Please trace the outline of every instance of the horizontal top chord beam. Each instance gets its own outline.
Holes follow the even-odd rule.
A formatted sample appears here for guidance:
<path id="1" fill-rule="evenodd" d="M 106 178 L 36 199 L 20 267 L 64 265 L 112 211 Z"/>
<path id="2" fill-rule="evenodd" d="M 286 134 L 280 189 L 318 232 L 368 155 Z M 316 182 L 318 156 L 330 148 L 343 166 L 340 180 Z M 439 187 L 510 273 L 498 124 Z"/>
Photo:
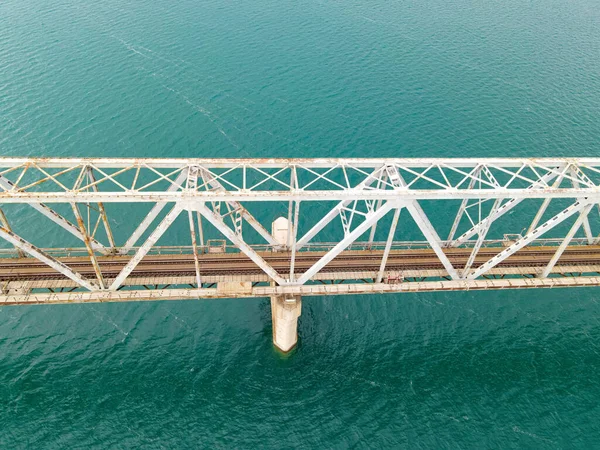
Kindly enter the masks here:
<path id="1" fill-rule="evenodd" d="M 194 209 L 192 205 L 199 202 L 316 201 L 393 200 L 398 201 L 471 199 L 580 198 L 600 199 L 600 158 L 457 158 L 438 159 L 434 158 L 342 159 L 332 158 L 310 159 L 219 159 L 37 158 L 0 158 L 0 176 L 8 180 L 0 192 L 0 203 L 70 203 L 179 202 L 184 209 Z M 190 169 L 201 170 L 210 182 L 199 183 L 190 189 L 179 181 Z M 386 178 L 390 167 L 406 182 L 401 187 Z M 92 183 L 84 182 L 81 173 L 95 173 Z M 554 184 L 548 181 L 560 175 L 562 181 Z M 289 182 L 292 171 L 296 180 L 293 185 Z"/>
<path id="2" fill-rule="evenodd" d="M 325 168 L 344 164 L 367 168 L 375 168 L 385 164 L 396 164 L 412 168 L 426 167 L 440 164 L 460 168 L 474 168 L 480 165 L 491 165 L 512 168 L 528 164 L 544 166 L 561 166 L 567 163 L 577 166 L 600 167 L 600 158 L 572 158 L 566 157 L 544 158 L 52 158 L 2 157 L 0 161 L 0 168 L 5 168 L 21 166 L 27 164 L 35 164 L 40 167 L 49 168 L 63 168 L 80 165 L 92 165 L 98 168 L 119 168 L 131 165 L 145 165 L 155 168 L 180 168 L 192 165 L 198 165 L 208 168 L 232 168 L 244 165 L 255 165 L 267 168 L 281 168 L 291 165 L 301 165 L 313 168 Z"/>

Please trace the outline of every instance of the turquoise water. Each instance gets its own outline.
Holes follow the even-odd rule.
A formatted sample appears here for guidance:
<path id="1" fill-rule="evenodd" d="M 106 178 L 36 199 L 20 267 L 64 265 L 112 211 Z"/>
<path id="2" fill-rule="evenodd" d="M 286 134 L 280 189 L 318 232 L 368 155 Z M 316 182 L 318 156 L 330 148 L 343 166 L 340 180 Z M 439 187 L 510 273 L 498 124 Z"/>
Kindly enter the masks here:
<path id="1" fill-rule="evenodd" d="M 183 1 L 172 4 L 151 0 L 74 1 L 6 0 L 0 3 L 0 147 L 2 155 L 71 156 L 274 157 L 309 156 L 597 156 L 600 133 L 600 10 L 595 0 L 401 1 Z M 435 294 L 305 299 L 299 330 L 301 341 L 293 355 L 284 358 L 272 349 L 269 305 L 266 299 L 0 308 L 0 447 L 43 448 L 328 447 L 480 448 L 484 447 L 585 448 L 599 446 L 600 290 L 586 290 Z M 41 227 L 24 215 L 15 221 L 19 227 Z"/>

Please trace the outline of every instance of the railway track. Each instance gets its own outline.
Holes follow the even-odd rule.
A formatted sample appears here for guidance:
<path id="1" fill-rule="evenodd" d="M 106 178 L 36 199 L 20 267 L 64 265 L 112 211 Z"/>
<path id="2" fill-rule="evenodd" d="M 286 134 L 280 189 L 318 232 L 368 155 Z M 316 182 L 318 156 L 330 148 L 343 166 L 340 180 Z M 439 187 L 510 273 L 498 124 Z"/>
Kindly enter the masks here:
<path id="1" fill-rule="evenodd" d="M 166 276 L 186 276 L 196 274 L 193 255 L 151 255 L 143 259 L 131 274 L 129 278 L 142 278 Z M 245 255 L 240 253 L 200 254 L 200 270 L 203 275 L 245 275 L 262 273 L 261 269 Z M 0 281 L 15 281 L 64 279 L 65 277 L 39 261 L 29 258 L 0 259 Z M 411 270 L 444 269 L 433 250 L 423 249 L 395 250 L 390 253 L 386 269 L 396 271 Z M 330 262 L 323 270 L 329 272 L 378 271 L 383 252 L 379 250 L 365 251 L 345 251 Z M 556 251 L 556 247 L 529 247 L 521 250 L 498 265 L 498 267 L 543 267 L 548 263 Z M 559 261 L 560 265 L 600 265 L 600 246 L 572 246 L 564 252 Z M 101 256 L 98 260 L 103 275 L 108 278 L 115 277 L 130 260 L 130 256 Z M 276 270 L 281 273 L 289 273 L 290 261 L 290 254 L 285 252 L 278 253 L 264 252 L 260 255 Z M 85 276 L 94 277 L 94 270 L 88 257 L 65 257 L 58 260 Z M 309 268 L 327 252 L 310 251 L 297 253 L 295 265 L 295 273 L 301 273 Z M 471 248 L 443 249 L 449 259 L 455 267 L 459 268 L 465 265 L 471 253 Z M 472 267 L 477 267 L 499 252 L 501 248 L 481 248 Z"/>

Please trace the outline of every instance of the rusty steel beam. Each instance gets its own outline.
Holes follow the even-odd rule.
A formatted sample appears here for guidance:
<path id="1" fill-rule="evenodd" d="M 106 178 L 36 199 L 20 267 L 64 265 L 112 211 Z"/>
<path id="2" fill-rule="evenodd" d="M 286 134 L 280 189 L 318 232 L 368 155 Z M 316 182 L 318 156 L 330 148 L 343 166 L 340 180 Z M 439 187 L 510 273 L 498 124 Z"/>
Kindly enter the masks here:
<path id="1" fill-rule="evenodd" d="M 112 252 L 115 252 L 116 246 L 111 227 L 103 203 L 99 202 L 97 205 L 101 219 L 103 223 L 106 235 Z M 98 192 L 98 187 L 96 183 L 96 179 L 92 168 L 90 167 L 87 172 L 88 172 L 88 176 L 94 192 Z"/>
<path id="2" fill-rule="evenodd" d="M 12 232 L 12 229 L 4 212 L 0 207 L 0 226 L 1 226 L 7 230 L 7 231 Z M 26 257 L 26 253 L 21 250 L 18 246 L 14 246 L 14 247 L 17 252 L 18 256 L 23 258 Z"/>
<path id="3" fill-rule="evenodd" d="M 111 202 L 185 202 L 205 201 L 224 202 L 236 205 L 234 209 L 245 210 L 235 204 L 244 201 L 337 201 L 344 202 L 363 201 L 376 202 L 390 200 L 395 201 L 469 199 L 511 199 L 515 202 L 531 198 L 600 198 L 600 187 L 591 179 L 597 179 L 600 172 L 600 160 L 596 158 L 486 159 L 333 159 L 184 159 L 72 159 L 0 158 L 0 175 L 5 178 L 15 177 L 18 168 L 29 167 L 27 176 L 37 180 L 23 186 L 19 186 L 20 178 L 11 181 L 12 187 L 0 193 L 0 201 L 5 203 L 76 202 L 106 203 Z M 160 182 L 165 181 L 172 187 L 179 188 L 178 183 L 170 178 L 172 173 L 185 172 L 191 167 L 196 167 L 208 178 L 211 189 L 186 192 L 161 188 Z M 99 174 L 91 191 L 72 183 L 68 178 L 74 170 L 84 167 L 90 168 Z M 371 174 L 381 173 L 386 167 L 394 167 L 408 181 L 404 189 L 396 189 L 380 177 L 373 178 Z M 245 219 L 267 240 L 269 234 L 264 226 L 244 212 Z M 561 175 L 572 182 L 570 186 L 554 186 L 547 183 L 548 179 Z M 277 174 L 286 175 L 294 171 L 298 173 L 298 185 L 279 180 Z M 142 172 L 154 180 L 144 183 L 135 183 Z M 122 180 L 122 176 L 135 174 L 134 184 Z M 250 171 L 258 178 L 250 183 L 246 174 Z M 563 174 L 565 167 L 572 169 L 571 173 Z M 506 208 L 500 208 L 498 214 L 506 212 Z M 300 238 L 300 249 L 304 243 L 304 238 Z M 376 187 L 369 185 L 376 180 Z"/>
<path id="4" fill-rule="evenodd" d="M 587 277 L 507 279 L 437 281 L 408 282 L 396 284 L 375 283 L 371 284 L 359 283 L 348 284 L 297 286 L 257 286 L 246 292 L 224 292 L 216 288 L 188 289 L 127 290 L 119 291 L 70 292 L 56 293 L 34 293 L 15 295 L 0 295 L 0 306 L 23 305 L 92 303 L 97 302 L 119 302 L 217 299 L 222 298 L 261 298 L 280 295 L 320 296 L 331 295 L 397 294 L 404 293 L 494 290 L 541 288 L 554 288 L 595 287 L 600 286 L 600 276 Z"/>
<path id="5" fill-rule="evenodd" d="M 87 279 L 77 272 L 58 260 L 14 233 L 6 228 L 0 227 L 0 237 L 18 248 L 24 252 L 35 258 L 72 280 L 80 286 L 91 291 L 99 290 L 101 288 L 98 285 Z"/>
<path id="6" fill-rule="evenodd" d="M 88 252 L 89 257 L 95 272 L 98 283 L 101 289 L 105 289 L 106 287 L 102 274 L 101 270 L 96 257 L 95 252 L 91 244 L 91 238 L 87 229 L 86 228 L 83 218 L 80 213 L 78 205 L 72 202 L 72 208 L 77 222 L 84 239 L 84 243 Z"/>

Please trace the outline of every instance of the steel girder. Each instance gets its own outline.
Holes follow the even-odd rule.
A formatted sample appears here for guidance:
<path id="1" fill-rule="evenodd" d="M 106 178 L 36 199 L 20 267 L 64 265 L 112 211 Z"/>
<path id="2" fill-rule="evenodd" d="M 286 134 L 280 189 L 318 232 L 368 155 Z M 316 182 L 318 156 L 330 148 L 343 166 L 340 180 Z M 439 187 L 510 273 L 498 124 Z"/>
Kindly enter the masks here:
<path id="1" fill-rule="evenodd" d="M 403 159 L 116 159 L 0 158 L 0 205 L 28 204 L 82 241 L 94 266 L 96 281 L 89 280 L 59 261 L 6 226 L 0 227 L 0 236 L 20 251 L 40 260 L 88 290 L 116 291 L 184 210 L 188 211 L 187 232 L 195 262 L 197 290 L 203 287 L 198 255 L 206 250 L 201 217 L 239 251 L 243 252 L 278 285 L 304 285 L 345 249 L 358 243 L 366 234 L 365 251 L 377 244 L 386 249 L 374 284 L 383 283 L 388 255 L 393 246 L 401 209 L 405 209 L 443 265 L 450 279 L 475 280 L 576 213 L 581 214 L 558 246 L 555 258 L 537 277 L 548 277 L 577 232 L 582 228 L 588 245 L 597 242 L 590 221 L 592 206 L 600 202 L 600 158 L 577 158 Z M 491 228 L 520 204 L 540 198 L 542 203 L 527 232 L 489 261 L 481 263 L 477 258 Z M 152 209 L 120 246 L 110 219 L 111 204 L 154 203 Z M 295 267 L 295 254 L 301 251 L 310 251 L 315 239 L 325 228 L 338 226 L 339 238 L 313 266 L 300 273 Z M 289 230 L 284 245 L 268 231 L 273 218 L 260 209 L 261 217 L 250 214 L 253 205 L 280 202 L 288 207 Z M 258 242 L 241 228 L 245 220 L 272 251 L 283 246 L 291 250 L 290 274 L 278 273 L 257 251 Z M 96 253 L 106 253 L 134 254 L 115 279 L 106 280 L 96 261 Z M 445 249 L 467 245 L 474 248 L 465 268 L 454 267 Z M 459 200 L 458 213 L 449 221 L 443 207 L 427 214 L 423 205 L 428 202 L 446 203 Z M 549 220 L 538 226 L 552 201 L 572 202 Z M 96 227 L 87 224 L 79 209 L 83 204 L 89 209 L 96 204 L 99 215 Z M 70 221 L 48 206 L 63 203 L 72 208 L 74 220 Z M 103 223 L 107 238 L 104 244 L 94 235 L 99 223 Z M 440 239 L 440 229 L 447 221 L 451 227 L 447 241 Z M 471 223 L 471 227 L 454 238 L 466 216 Z M 312 206 L 326 201 L 335 202 L 332 208 L 319 209 Z M 157 225 L 153 225 L 167 206 L 171 210 Z M 194 210 L 197 214 L 200 247 L 196 239 Z M 147 231 L 149 235 L 140 248 L 134 247 Z M 383 242 L 375 242 L 378 231 L 385 236 Z M 390 210 L 394 210 L 392 220 L 384 219 Z M 493 205 L 487 213 L 482 213 L 485 204 Z M 474 220 L 469 213 L 478 210 L 478 218 Z"/>
<path id="2" fill-rule="evenodd" d="M 133 202 L 218 201 L 234 202 L 328 200 L 335 201 L 378 200 L 418 200 L 503 198 L 507 199 L 592 197 L 599 198 L 600 158 L 569 159 L 565 158 L 545 159 L 337 159 L 231 159 L 107 159 L 0 158 L 0 176 L 10 181 L 11 186 L 3 185 L 0 199 L 1 203 L 12 203 Z M 178 184 L 174 176 L 186 171 L 190 167 L 198 167 L 208 180 L 199 184 L 197 190 L 168 189 Z M 391 182 L 382 180 L 385 167 L 394 166 L 407 181 L 406 189 L 394 190 Z M 548 185 L 548 177 L 561 175 L 572 185 Z M 95 174 L 95 182 L 83 183 L 77 175 L 90 170 Z M 290 174 L 296 170 L 298 183 L 292 186 Z M 212 188 L 215 181 L 221 186 L 218 190 Z M 565 167 L 569 168 L 568 173 L 563 173 Z"/>

